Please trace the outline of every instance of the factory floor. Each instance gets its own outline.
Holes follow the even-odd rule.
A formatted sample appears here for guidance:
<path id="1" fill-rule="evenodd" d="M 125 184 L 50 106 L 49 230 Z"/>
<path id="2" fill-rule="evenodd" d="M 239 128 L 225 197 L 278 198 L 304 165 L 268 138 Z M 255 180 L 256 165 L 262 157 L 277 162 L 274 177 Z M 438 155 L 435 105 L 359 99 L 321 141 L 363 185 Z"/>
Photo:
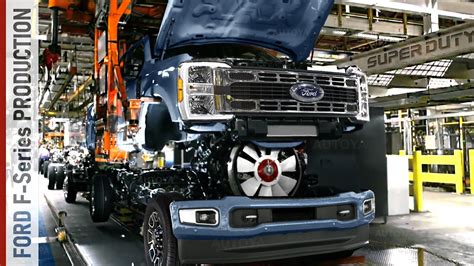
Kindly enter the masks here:
<path id="1" fill-rule="evenodd" d="M 422 213 L 411 213 L 410 215 L 394 216 L 388 217 L 387 224 L 379 224 L 375 223 L 371 227 L 370 239 L 373 244 L 380 243 L 381 245 L 401 247 L 413 247 L 425 251 L 425 254 L 432 255 L 445 259 L 447 263 L 474 265 L 474 195 L 461 195 L 452 193 L 428 191 L 424 190 L 424 208 L 426 210 Z"/>
<path id="2" fill-rule="evenodd" d="M 387 222 L 377 220 L 371 225 L 370 244 L 366 247 L 356 251 L 352 257 L 338 260 L 328 256 L 292 259 L 273 262 L 253 263 L 252 266 L 289 265 L 444 265 L 474 264 L 474 195 L 458 195 L 449 193 L 433 192 L 425 192 L 425 213 L 412 213 L 408 215 L 388 217 Z M 134 234 L 113 220 L 103 224 L 93 224 L 89 216 L 88 203 L 84 198 L 78 197 L 78 204 L 67 204 L 64 200 L 61 191 L 48 191 L 44 183 L 44 198 L 41 202 L 41 213 L 44 218 L 44 237 L 54 238 L 54 224 L 51 220 L 51 212 L 65 211 L 69 214 L 66 220 L 66 225 L 72 241 L 87 264 L 94 265 L 144 265 L 143 256 L 143 244 L 140 236 Z M 48 241 L 50 245 L 43 245 L 44 252 L 41 265 L 70 265 L 66 256 L 61 253 L 60 245 L 54 241 Z"/>

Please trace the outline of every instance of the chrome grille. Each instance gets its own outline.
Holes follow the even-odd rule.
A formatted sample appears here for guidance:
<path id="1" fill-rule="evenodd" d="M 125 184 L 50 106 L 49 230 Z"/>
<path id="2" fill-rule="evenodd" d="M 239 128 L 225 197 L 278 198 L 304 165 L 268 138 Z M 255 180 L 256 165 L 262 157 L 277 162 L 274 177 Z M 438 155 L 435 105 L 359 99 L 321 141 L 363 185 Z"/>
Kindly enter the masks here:
<path id="1" fill-rule="evenodd" d="M 357 104 L 337 103 L 324 102 L 312 103 L 302 103 L 295 100 L 282 100 L 278 101 L 260 100 L 234 100 L 230 103 L 231 109 L 226 111 L 239 112 L 250 112 L 254 111 L 265 112 L 292 112 L 315 113 L 347 114 L 357 112 Z"/>
<path id="2" fill-rule="evenodd" d="M 333 86 L 344 87 L 348 85 L 351 87 L 356 88 L 355 84 L 350 84 L 346 84 L 346 78 L 342 77 L 321 76 L 297 73 L 285 73 L 273 72 L 275 73 L 267 72 L 260 72 L 256 74 L 257 81 L 264 82 L 271 82 L 296 83 L 304 83 L 302 82 L 316 83 L 321 86 L 325 85 L 328 86 Z M 240 80 L 233 78 L 234 74 L 240 72 L 231 72 L 230 78 L 234 80 Z M 248 75 L 246 80 L 251 80 Z M 246 73 L 247 75 L 252 73 Z"/>
<path id="3" fill-rule="evenodd" d="M 222 82 L 222 88 L 227 88 L 219 93 L 221 97 L 220 104 L 220 111 L 225 112 L 258 112 L 305 113 L 329 115 L 333 114 L 342 115 L 357 115 L 358 111 L 359 94 L 357 77 L 338 73 L 312 72 L 299 72 L 293 71 L 237 69 L 234 68 L 230 69 L 220 69 L 218 77 Z M 324 96 L 320 101 L 313 103 L 306 103 L 300 102 L 292 98 L 290 94 L 290 88 L 294 85 L 300 83 L 314 83 L 322 87 L 324 91 Z"/>
<path id="4" fill-rule="evenodd" d="M 292 99 L 292 98 L 289 92 L 292 85 L 291 84 L 277 83 L 239 82 L 230 84 L 230 95 L 236 99 L 264 99 L 285 100 Z M 356 90 L 350 89 L 340 89 L 328 86 L 321 86 L 325 92 L 322 101 L 331 102 L 336 102 L 353 103 L 357 102 L 357 94 Z"/>

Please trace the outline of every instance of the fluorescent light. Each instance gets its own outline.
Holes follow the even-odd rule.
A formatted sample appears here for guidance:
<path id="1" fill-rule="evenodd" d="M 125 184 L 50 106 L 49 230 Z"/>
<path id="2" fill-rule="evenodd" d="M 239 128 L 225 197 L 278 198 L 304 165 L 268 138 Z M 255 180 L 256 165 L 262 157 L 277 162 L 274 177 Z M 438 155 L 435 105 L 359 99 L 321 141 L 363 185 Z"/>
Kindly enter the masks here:
<path id="1" fill-rule="evenodd" d="M 333 35 L 342 36 L 346 35 L 347 33 L 346 31 L 338 30 L 332 30 L 332 33 Z"/>
<path id="2" fill-rule="evenodd" d="M 372 40 L 378 40 L 390 42 L 398 42 L 406 40 L 404 39 L 406 38 L 396 37 L 387 36 L 371 34 L 363 33 L 358 33 L 353 36 L 357 37 Z"/>

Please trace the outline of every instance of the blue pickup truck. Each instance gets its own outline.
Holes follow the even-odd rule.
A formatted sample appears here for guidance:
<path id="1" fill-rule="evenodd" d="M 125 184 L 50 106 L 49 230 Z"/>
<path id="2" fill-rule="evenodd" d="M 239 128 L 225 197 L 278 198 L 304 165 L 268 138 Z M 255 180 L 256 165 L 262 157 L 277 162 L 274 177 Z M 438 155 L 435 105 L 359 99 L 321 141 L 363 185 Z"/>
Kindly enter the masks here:
<path id="1" fill-rule="evenodd" d="M 355 67 L 333 71 L 311 71 L 306 61 L 333 5 L 333 1 L 319 0 L 284 0 L 274 1 L 252 0 L 169 0 L 157 35 L 146 35 L 134 43 L 121 58 L 128 101 L 139 102 L 139 107 L 128 112 L 127 116 L 111 118 L 116 123 L 117 145 L 129 155 L 125 164 L 99 168 L 92 181 L 90 211 L 95 223 L 107 220 L 115 204 L 127 205 L 134 210 L 142 210 L 144 252 L 148 265 L 178 265 L 182 263 L 237 263 L 331 253 L 349 254 L 368 243 L 369 223 L 374 219 L 375 209 L 374 193 L 370 191 L 345 191 L 318 186 L 318 177 L 307 173 L 308 158 L 305 151 L 308 141 L 319 139 L 336 139 L 360 129 L 369 121 L 367 77 Z M 91 118 L 88 131 L 98 123 Z"/>

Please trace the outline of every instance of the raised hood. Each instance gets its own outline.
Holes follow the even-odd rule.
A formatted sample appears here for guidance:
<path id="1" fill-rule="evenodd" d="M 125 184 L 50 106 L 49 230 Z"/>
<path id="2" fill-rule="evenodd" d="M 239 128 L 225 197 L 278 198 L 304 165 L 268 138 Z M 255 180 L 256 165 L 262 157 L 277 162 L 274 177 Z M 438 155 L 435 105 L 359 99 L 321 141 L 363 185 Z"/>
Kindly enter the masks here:
<path id="1" fill-rule="evenodd" d="M 303 61 L 307 59 L 333 5 L 334 0 L 169 0 L 155 47 L 155 52 L 158 56 L 166 49 L 182 46 L 216 43 L 238 43 L 255 45 L 277 50 L 286 54 L 296 61 Z"/>

